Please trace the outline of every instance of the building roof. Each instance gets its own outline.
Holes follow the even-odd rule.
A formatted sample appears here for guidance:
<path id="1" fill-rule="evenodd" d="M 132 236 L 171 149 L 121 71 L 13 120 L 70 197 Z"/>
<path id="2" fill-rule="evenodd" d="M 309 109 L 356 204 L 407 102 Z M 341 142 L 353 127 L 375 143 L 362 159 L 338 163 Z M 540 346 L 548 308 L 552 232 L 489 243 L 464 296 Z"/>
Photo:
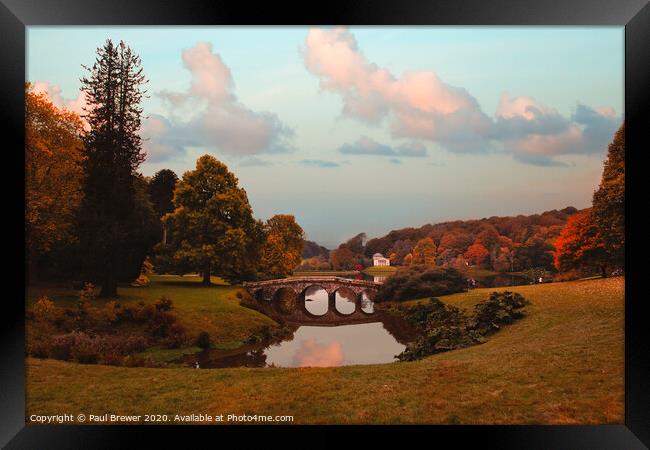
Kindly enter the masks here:
<path id="1" fill-rule="evenodd" d="M 380 253 L 375 253 L 373 256 L 373 258 L 384 258 L 384 256 Z"/>

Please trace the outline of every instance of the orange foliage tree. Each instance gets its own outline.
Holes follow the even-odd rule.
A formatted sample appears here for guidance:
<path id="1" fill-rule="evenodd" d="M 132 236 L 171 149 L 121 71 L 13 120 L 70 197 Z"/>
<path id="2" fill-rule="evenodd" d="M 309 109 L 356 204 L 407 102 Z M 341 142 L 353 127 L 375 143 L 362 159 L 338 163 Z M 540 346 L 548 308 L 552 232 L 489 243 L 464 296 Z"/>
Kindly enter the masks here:
<path id="1" fill-rule="evenodd" d="M 25 87 L 25 152 L 26 208 L 25 213 L 26 247 L 30 261 L 30 272 L 34 270 L 35 258 L 50 251 L 55 244 L 69 242 L 75 239 L 73 230 L 74 218 L 82 198 L 83 159 L 84 155 L 82 139 L 83 127 L 81 120 L 77 114 L 56 108 L 43 93 L 37 94 L 31 91 L 31 86 L 28 82 Z"/>
<path id="2" fill-rule="evenodd" d="M 411 264 L 434 266 L 436 265 L 436 246 L 433 240 L 429 237 L 419 240 L 413 249 L 412 254 L 412 260 Z"/>
<path id="3" fill-rule="evenodd" d="M 593 218 L 592 209 L 588 208 L 571 216 L 555 242 L 554 263 L 558 271 L 563 272 L 572 270 L 587 271 L 600 270 L 602 275 L 606 276 L 607 257 L 602 236 Z"/>

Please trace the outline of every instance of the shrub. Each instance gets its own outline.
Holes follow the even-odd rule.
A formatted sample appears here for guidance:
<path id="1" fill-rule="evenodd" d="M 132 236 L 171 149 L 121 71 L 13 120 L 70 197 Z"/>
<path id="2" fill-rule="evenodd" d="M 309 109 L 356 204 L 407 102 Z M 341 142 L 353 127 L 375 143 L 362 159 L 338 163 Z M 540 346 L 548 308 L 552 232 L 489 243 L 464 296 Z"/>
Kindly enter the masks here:
<path id="1" fill-rule="evenodd" d="M 201 331 L 197 337 L 194 342 L 194 345 L 198 347 L 203 349 L 207 349 L 211 347 L 212 346 L 212 342 L 209 333 L 205 331 Z"/>
<path id="2" fill-rule="evenodd" d="M 47 358 L 49 355 L 49 350 L 50 346 L 46 341 L 38 340 L 27 343 L 27 354 L 33 357 L 38 358 Z"/>
<path id="3" fill-rule="evenodd" d="M 46 296 L 41 296 L 37 301 L 32 308 L 33 315 L 33 319 L 37 321 L 49 321 L 53 319 L 56 314 L 57 309 L 53 301 Z"/>
<path id="4" fill-rule="evenodd" d="M 530 302 L 519 294 L 506 291 L 491 293 L 488 299 L 477 304 L 471 317 L 467 317 L 463 311 L 451 305 L 447 305 L 433 297 L 427 304 L 418 304 L 406 309 L 400 308 L 407 320 L 414 324 L 419 334 L 397 358 L 402 361 L 415 360 L 433 354 L 478 344 L 486 341 L 486 336 L 495 333 L 502 325 L 511 323 L 520 318 L 524 315 L 521 309 Z"/>
<path id="5" fill-rule="evenodd" d="M 164 343 L 167 348 L 178 348 L 185 344 L 187 340 L 186 332 L 184 327 L 177 323 L 172 323 L 169 327 Z"/>
<path id="6" fill-rule="evenodd" d="M 511 323 L 524 316 L 521 308 L 531 303 L 518 293 L 506 291 L 504 292 L 492 292 L 487 300 L 478 303 L 475 307 L 475 313 L 469 323 L 470 327 L 485 336 L 496 332 L 502 325 Z"/>
<path id="7" fill-rule="evenodd" d="M 108 301 L 104 306 L 104 308 L 102 308 L 101 315 L 104 321 L 109 325 L 116 323 L 120 320 L 121 316 L 120 311 L 122 306 L 116 301 Z"/>
<path id="8" fill-rule="evenodd" d="M 155 306 L 156 310 L 161 311 L 169 311 L 173 308 L 171 300 L 164 296 L 163 295 L 155 304 Z"/>
<path id="9" fill-rule="evenodd" d="M 386 280 L 379 290 L 375 299 L 377 302 L 386 301 L 401 301 L 418 298 L 431 297 L 465 291 L 466 287 L 466 281 L 460 272 L 452 268 L 444 268 L 438 267 L 432 268 L 420 265 L 406 267 L 397 270 L 393 275 Z"/>

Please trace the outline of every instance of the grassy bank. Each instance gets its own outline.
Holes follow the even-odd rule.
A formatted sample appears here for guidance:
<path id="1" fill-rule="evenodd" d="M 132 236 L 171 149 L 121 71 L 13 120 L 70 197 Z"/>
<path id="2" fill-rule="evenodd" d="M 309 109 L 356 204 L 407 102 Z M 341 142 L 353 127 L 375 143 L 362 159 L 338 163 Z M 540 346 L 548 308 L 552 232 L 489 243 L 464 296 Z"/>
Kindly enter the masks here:
<path id="1" fill-rule="evenodd" d="M 149 286 L 143 287 L 120 286 L 118 290 L 120 295 L 119 300 L 122 304 L 137 303 L 141 301 L 152 304 L 163 296 L 172 300 L 180 324 L 184 326 L 190 337 L 194 337 L 202 331 L 208 331 L 218 349 L 229 349 L 241 346 L 244 340 L 264 325 L 276 325 L 271 319 L 256 311 L 240 306 L 236 294 L 241 288 L 228 285 L 218 278 L 213 277 L 213 286 L 206 287 L 201 284 L 199 276 L 174 276 L 158 275 L 153 277 Z M 51 286 L 30 286 L 27 290 L 28 307 L 41 296 L 46 295 L 58 306 L 74 307 L 79 293 L 67 286 Z M 102 307 L 109 299 L 96 299 L 92 302 L 95 307 Z"/>
<path id="2" fill-rule="evenodd" d="M 449 303 L 469 308 L 495 290 L 515 290 L 532 301 L 524 318 L 493 336 L 485 344 L 432 356 L 416 362 L 334 368 L 268 369 L 218 369 L 212 370 L 129 368 L 82 365 L 51 360 L 27 359 L 27 414 L 56 414 L 64 412 L 92 414 L 189 414 L 193 413 L 295 415 L 294 423 L 533 423 L 560 424 L 585 423 L 622 423 L 624 394 L 623 376 L 624 362 L 624 278 L 594 280 L 493 289 L 478 289 L 441 298 Z"/>

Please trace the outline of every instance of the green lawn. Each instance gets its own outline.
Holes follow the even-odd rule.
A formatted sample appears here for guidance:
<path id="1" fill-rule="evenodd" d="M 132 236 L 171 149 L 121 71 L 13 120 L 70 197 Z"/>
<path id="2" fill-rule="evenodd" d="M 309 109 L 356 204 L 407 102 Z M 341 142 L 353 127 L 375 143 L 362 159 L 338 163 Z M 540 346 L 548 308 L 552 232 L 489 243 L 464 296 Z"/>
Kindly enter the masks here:
<path id="1" fill-rule="evenodd" d="M 215 285 L 208 287 L 202 285 L 198 276 L 176 276 L 158 275 L 152 277 L 151 285 L 143 287 L 120 286 L 118 290 L 120 302 L 124 304 L 140 302 L 153 303 L 164 295 L 172 300 L 179 321 L 186 329 L 190 337 L 195 337 L 200 331 L 208 331 L 218 349 L 231 349 L 243 345 L 242 341 L 259 330 L 264 325 L 275 325 L 274 321 L 259 312 L 240 306 L 236 294 L 242 288 L 228 285 L 216 276 L 212 281 Z M 59 306 L 75 306 L 79 293 L 68 287 L 54 286 L 30 286 L 27 290 L 28 307 L 42 295 L 47 295 Z M 95 299 L 92 305 L 100 307 L 110 299 Z"/>
<path id="2" fill-rule="evenodd" d="M 414 362 L 332 368 L 264 369 L 215 369 L 211 370 L 134 368 L 83 365 L 51 360 L 27 359 L 27 414 L 85 413 L 142 414 L 146 413 L 175 414 L 294 414 L 294 423 L 464 423 L 468 424 L 513 423 L 525 424 L 623 423 L 624 381 L 624 278 L 615 278 L 492 289 L 481 289 L 441 298 L 451 304 L 469 308 L 495 290 L 510 290 L 519 292 L 532 301 L 525 318 L 505 328 L 481 345 L 436 355 Z M 231 300 L 223 300 L 211 313 L 231 305 Z M 218 321 L 213 326 L 225 326 Z"/>
<path id="3" fill-rule="evenodd" d="M 372 266 L 365 269 L 364 268 L 364 272 L 369 275 L 375 275 L 379 276 L 391 274 L 397 270 L 397 268 L 393 266 Z"/>
<path id="4" fill-rule="evenodd" d="M 349 271 L 340 271 L 328 270 L 326 271 L 295 271 L 290 277 L 318 276 L 335 276 L 354 275 L 359 272 L 353 270 Z"/>

